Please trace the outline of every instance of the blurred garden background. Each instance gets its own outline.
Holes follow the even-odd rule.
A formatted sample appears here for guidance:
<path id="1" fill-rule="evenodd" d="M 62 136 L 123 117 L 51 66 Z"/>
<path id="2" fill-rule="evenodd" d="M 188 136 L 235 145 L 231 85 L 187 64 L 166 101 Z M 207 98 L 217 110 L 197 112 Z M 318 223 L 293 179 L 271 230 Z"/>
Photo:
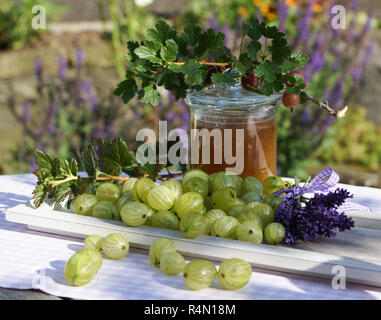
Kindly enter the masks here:
<path id="1" fill-rule="evenodd" d="M 309 105 L 295 109 L 292 114 L 287 108 L 278 108 L 278 173 L 284 176 L 311 176 L 329 165 L 339 172 L 344 183 L 381 187 L 381 2 L 377 0 L 283 0 L 80 0 L 0 0 L 0 174 L 31 172 L 34 167 L 32 152 L 34 147 L 65 157 L 73 157 L 76 147 L 87 143 L 94 136 L 109 138 L 119 135 L 133 146 L 136 132 L 141 127 L 157 127 L 159 118 L 170 120 L 172 127 L 189 128 L 189 113 L 183 101 L 175 102 L 170 93 L 157 108 L 134 101 L 125 106 L 112 92 L 125 73 L 125 44 L 128 39 L 142 39 L 146 28 L 153 25 L 158 16 L 180 29 L 187 23 L 195 22 L 226 32 L 226 46 L 234 50 L 239 46 L 239 36 L 242 19 L 253 15 L 284 30 L 295 49 L 302 49 L 312 57 L 302 71 L 309 82 L 308 89 L 314 96 L 327 99 L 337 108 L 347 104 L 351 107 L 346 118 L 338 121 Z M 331 7 L 336 4 L 342 4 L 346 10 L 346 29 L 334 30 L 331 26 Z M 32 7 L 38 4 L 46 8 L 47 30 L 31 29 Z"/>

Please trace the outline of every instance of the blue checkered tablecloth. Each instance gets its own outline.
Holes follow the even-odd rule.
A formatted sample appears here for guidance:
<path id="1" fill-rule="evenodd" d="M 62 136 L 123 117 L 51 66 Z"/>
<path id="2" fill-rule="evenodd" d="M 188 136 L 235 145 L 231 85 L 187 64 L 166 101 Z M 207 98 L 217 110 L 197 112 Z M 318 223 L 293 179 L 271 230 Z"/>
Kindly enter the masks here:
<path id="1" fill-rule="evenodd" d="M 248 285 L 239 291 L 230 291 L 222 290 L 217 281 L 209 288 L 198 291 L 190 291 L 184 285 L 181 276 L 170 277 L 165 275 L 158 269 L 151 266 L 146 250 L 131 249 L 126 258 L 117 261 L 104 259 L 103 266 L 90 284 L 82 287 L 72 287 L 67 285 L 63 273 L 65 263 L 73 253 L 83 247 L 82 241 L 72 238 L 32 231 L 27 229 L 25 225 L 6 222 L 3 210 L 24 202 L 30 200 L 32 191 L 35 185 L 35 178 L 29 174 L 24 175 L 16 175 L 0 176 L 0 287 L 19 289 L 28 289 L 35 288 L 56 296 L 83 299 L 235 299 L 381 299 L 381 288 L 361 286 L 347 283 L 345 290 L 336 290 L 332 288 L 331 281 L 264 270 L 254 269 L 252 277 Z M 381 210 L 381 190 L 372 188 L 348 186 L 342 185 L 355 195 L 354 202 L 368 206 L 375 210 Z"/>

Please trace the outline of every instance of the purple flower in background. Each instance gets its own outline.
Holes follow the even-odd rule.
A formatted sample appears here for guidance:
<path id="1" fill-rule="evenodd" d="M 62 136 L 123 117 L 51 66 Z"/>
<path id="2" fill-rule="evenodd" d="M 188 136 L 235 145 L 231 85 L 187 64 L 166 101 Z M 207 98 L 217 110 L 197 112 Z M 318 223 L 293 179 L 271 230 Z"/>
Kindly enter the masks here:
<path id="1" fill-rule="evenodd" d="M 31 164 L 29 168 L 29 172 L 33 172 L 39 168 L 39 167 L 36 162 L 34 158 L 33 157 Z"/>
<path id="2" fill-rule="evenodd" d="M 334 121 L 334 117 L 328 115 L 325 120 L 321 127 L 321 131 L 322 133 L 326 133 L 327 131 Z"/>
<path id="3" fill-rule="evenodd" d="M 235 38 L 232 35 L 232 31 L 230 27 L 226 24 L 225 24 L 222 29 L 222 31 L 225 35 L 224 44 L 225 46 L 231 48 L 233 44 L 232 41 Z"/>
<path id="4" fill-rule="evenodd" d="M 302 125 L 305 126 L 309 125 L 311 120 L 311 114 L 310 107 L 308 106 L 306 106 L 303 111 L 302 115 L 301 120 Z"/>
<path id="5" fill-rule="evenodd" d="M 95 111 L 97 108 L 97 97 L 94 89 L 91 83 L 87 81 L 81 81 L 79 85 L 79 100 L 82 102 L 91 104 L 90 105 L 91 111 Z"/>
<path id="6" fill-rule="evenodd" d="M 374 49 L 375 45 L 376 44 L 372 43 L 367 47 L 367 49 L 363 57 L 362 61 L 354 70 L 352 75 L 353 77 L 354 84 L 357 85 L 360 81 L 362 77 L 364 69 L 369 60 L 373 54 Z"/>
<path id="7" fill-rule="evenodd" d="M 322 33 L 319 33 L 313 46 L 312 51 L 313 51 L 309 64 L 311 67 L 312 73 L 316 73 L 324 67 L 326 60 L 326 55 L 324 52 L 324 48 L 325 36 L 324 32 L 320 32 Z"/>
<path id="8" fill-rule="evenodd" d="M 306 9 L 304 14 L 299 21 L 298 27 L 299 33 L 300 38 L 303 40 L 308 40 L 310 35 L 310 31 L 309 29 L 311 21 L 313 14 L 313 7 L 315 3 L 315 0 L 312 0 L 307 2 L 307 4 Z"/>
<path id="9" fill-rule="evenodd" d="M 26 122 L 30 121 L 31 119 L 30 109 L 31 107 L 30 103 L 27 101 L 22 104 L 22 116 L 21 116 L 23 121 Z"/>
<path id="10" fill-rule="evenodd" d="M 329 101 L 335 106 L 340 102 L 342 101 L 343 87 L 343 81 L 341 76 L 333 88 L 331 93 Z"/>
<path id="11" fill-rule="evenodd" d="M 63 57 L 59 57 L 58 60 L 59 67 L 58 76 L 62 81 L 66 80 L 67 70 L 68 64 L 67 59 Z"/>
<path id="12" fill-rule="evenodd" d="M 82 67 L 84 60 L 84 53 L 83 49 L 79 48 L 77 48 L 76 51 L 76 68 L 80 69 Z"/>
<path id="13" fill-rule="evenodd" d="M 359 0 L 353 0 L 352 2 L 352 6 L 353 10 L 357 12 L 359 8 Z"/>
<path id="14" fill-rule="evenodd" d="M 105 129 L 103 121 L 99 121 L 96 125 L 94 130 L 93 133 L 93 134 L 95 137 L 104 139 L 105 137 Z"/>
<path id="15" fill-rule="evenodd" d="M 351 18 L 349 29 L 349 31 L 347 34 L 347 42 L 350 43 L 351 43 L 355 35 L 356 31 L 356 26 L 359 8 L 359 1 L 357 0 L 353 0 L 352 3 L 353 15 Z"/>
<path id="16" fill-rule="evenodd" d="M 40 80 L 42 79 L 42 63 L 40 57 L 37 57 L 35 61 L 34 71 L 35 75 L 39 81 Z"/>
<path id="17" fill-rule="evenodd" d="M 112 138 L 116 137 L 117 134 L 115 129 L 115 125 L 112 123 L 106 126 L 106 131 L 108 135 Z"/>
<path id="18" fill-rule="evenodd" d="M 370 30 L 372 22 L 373 22 L 373 16 L 372 14 L 368 14 L 367 20 L 364 26 L 363 32 L 363 36 L 364 35 Z"/>
<path id="19" fill-rule="evenodd" d="M 215 32 L 217 32 L 221 31 L 221 27 L 217 21 L 217 18 L 215 14 L 214 14 L 212 18 L 209 21 L 207 25 L 208 25 L 208 28 L 212 28 Z"/>
<path id="20" fill-rule="evenodd" d="M 52 134 L 56 133 L 57 130 L 55 124 L 55 118 L 58 110 L 58 106 L 57 105 L 54 101 L 50 103 L 47 113 L 48 129 L 49 133 Z"/>
<path id="21" fill-rule="evenodd" d="M 340 67 L 341 57 L 340 55 L 336 55 L 336 56 L 333 62 L 332 61 L 331 70 L 334 71 L 338 71 Z"/>
<path id="22" fill-rule="evenodd" d="M 279 29 L 280 31 L 284 31 L 285 25 L 288 15 L 289 8 L 288 7 L 284 0 L 279 0 L 278 3 L 278 7 L 279 25 Z"/>

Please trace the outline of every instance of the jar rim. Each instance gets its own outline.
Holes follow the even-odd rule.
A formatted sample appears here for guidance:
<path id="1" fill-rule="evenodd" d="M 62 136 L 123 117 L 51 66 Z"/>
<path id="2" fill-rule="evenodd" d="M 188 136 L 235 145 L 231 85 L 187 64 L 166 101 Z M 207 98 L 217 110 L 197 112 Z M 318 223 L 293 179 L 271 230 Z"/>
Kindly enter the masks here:
<path id="1" fill-rule="evenodd" d="M 263 95 L 244 89 L 239 82 L 235 84 L 214 84 L 199 91 L 193 90 L 191 89 L 187 90 L 187 94 L 184 102 L 189 106 L 194 107 L 211 107 L 215 108 L 238 107 L 254 107 L 267 106 L 271 105 L 276 107 L 280 104 L 283 93 L 279 93 L 269 96 Z"/>

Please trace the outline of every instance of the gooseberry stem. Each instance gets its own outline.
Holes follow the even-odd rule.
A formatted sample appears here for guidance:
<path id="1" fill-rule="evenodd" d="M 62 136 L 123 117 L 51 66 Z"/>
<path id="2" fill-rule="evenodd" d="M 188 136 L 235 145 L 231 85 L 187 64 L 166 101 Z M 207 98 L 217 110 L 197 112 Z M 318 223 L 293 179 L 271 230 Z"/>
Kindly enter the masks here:
<path id="1" fill-rule="evenodd" d="M 345 115 L 348 109 L 348 105 L 343 108 L 339 110 L 335 110 L 331 107 L 330 106 L 328 101 L 321 101 L 308 95 L 307 94 L 308 99 L 314 103 L 322 109 L 328 112 L 329 114 L 338 119 L 345 117 Z"/>

